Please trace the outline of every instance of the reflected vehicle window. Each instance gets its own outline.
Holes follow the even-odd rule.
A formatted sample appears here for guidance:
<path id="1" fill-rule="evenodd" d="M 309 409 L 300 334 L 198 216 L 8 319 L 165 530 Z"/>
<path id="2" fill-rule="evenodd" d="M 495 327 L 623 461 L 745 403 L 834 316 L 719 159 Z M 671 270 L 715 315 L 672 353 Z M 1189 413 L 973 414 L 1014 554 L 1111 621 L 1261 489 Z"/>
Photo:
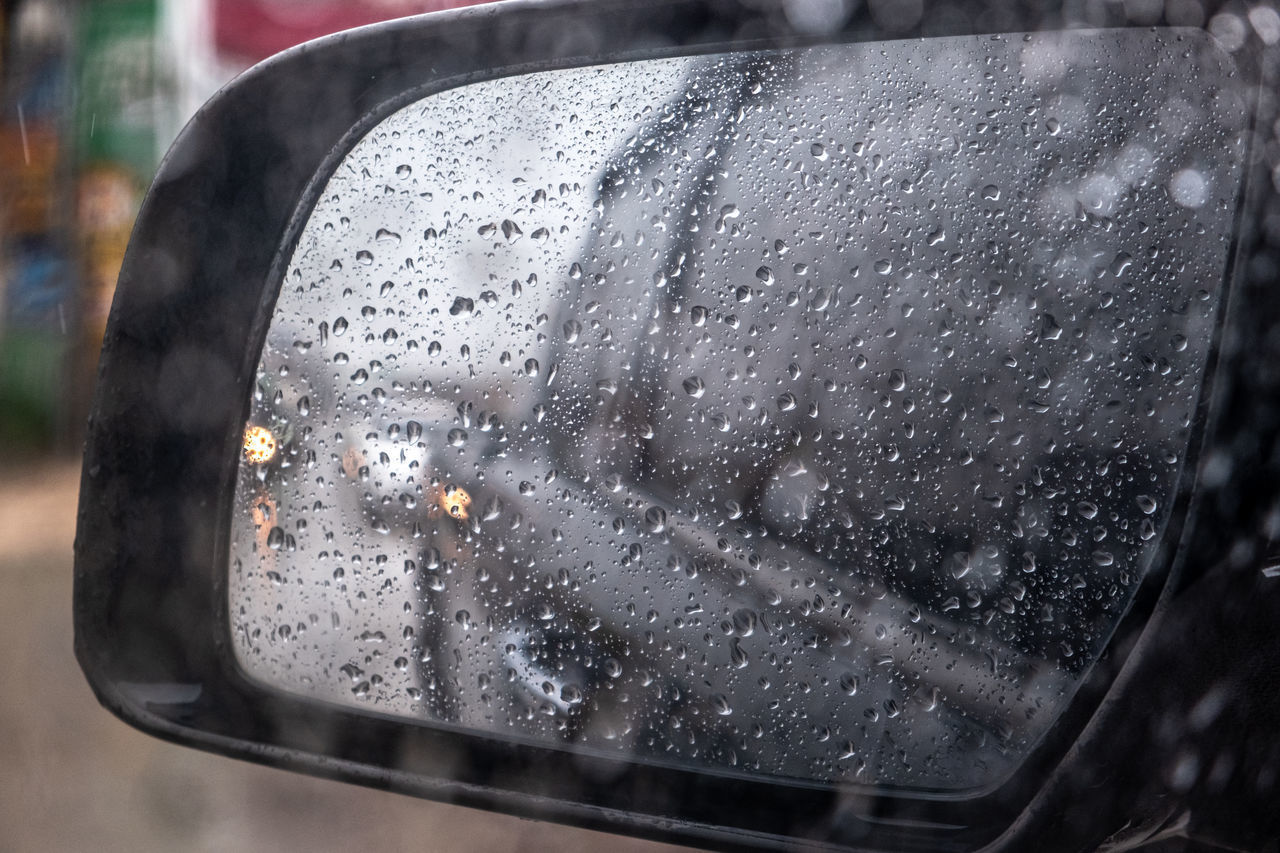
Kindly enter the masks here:
<path id="1" fill-rule="evenodd" d="M 1112 634 L 1170 527 L 1214 335 L 1244 152 L 1229 61 L 1202 32 L 1154 30 L 933 39 L 650 61 L 555 71 L 467 86 L 420 100 L 390 115 L 343 156 L 315 201 L 286 271 L 259 367 L 239 473 L 229 574 L 229 628 L 239 663 L 254 680 L 309 697 L 501 737 L 711 771 L 950 792 L 986 789 L 1008 777 L 1057 718 Z"/>

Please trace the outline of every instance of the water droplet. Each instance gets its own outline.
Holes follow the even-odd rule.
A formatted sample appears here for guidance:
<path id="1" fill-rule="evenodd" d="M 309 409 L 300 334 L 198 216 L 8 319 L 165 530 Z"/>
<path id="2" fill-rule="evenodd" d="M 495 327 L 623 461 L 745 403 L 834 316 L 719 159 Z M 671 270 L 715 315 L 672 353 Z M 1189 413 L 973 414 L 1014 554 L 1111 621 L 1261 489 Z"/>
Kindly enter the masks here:
<path id="1" fill-rule="evenodd" d="M 348 330 L 348 321 L 343 317 L 339 317 L 334 322 L 332 326 L 332 332 L 335 337 L 341 337 Z"/>
<path id="2" fill-rule="evenodd" d="M 474 310 L 474 302 L 471 298 L 457 296 L 448 312 L 453 316 L 458 316 L 467 317 L 471 316 Z"/>
<path id="3" fill-rule="evenodd" d="M 721 716 L 727 716 L 732 715 L 733 711 L 728 699 L 724 694 L 716 693 L 711 698 L 711 704 L 716 713 Z"/>
<path id="4" fill-rule="evenodd" d="M 1157 508 L 1157 502 L 1153 497 L 1146 495 L 1140 495 L 1135 499 L 1139 508 L 1144 514 L 1149 515 L 1153 514 Z"/>
<path id="5" fill-rule="evenodd" d="M 791 392 L 786 392 L 778 397 L 776 403 L 778 410 L 784 412 L 790 411 L 796 408 L 797 404 L 796 398 Z"/>
<path id="6" fill-rule="evenodd" d="M 708 308 L 699 305 L 692 307 L 689 314 L 690 320 L 695 327 L 701 327 L 705 325 L 708 315 Z"/>
<path id="7" fill-rule="evenodd" d="M 877 273 L 883 275 L 887 275 L 891 273 L 893 269 L 893 265 L 891 261 L 887 259 L 880 259 L 875 262 L 874 268 Z"/>
<path id="8" fill-rule="evenodd" d="M 310 401 L 308 396 L 302 396 L 297 403 L 297 410 L 300 416 L 307 417 L 310 412 Z"/>
<path id="9" fill-rule="evenodd" d="M 392 245 L 398 245 L 401 241 L 401 235 L 384 228 L 379 228 L 375 235 L 376 242 Z"/>
<path id="10" fill-rule="evenodd" d="M 850 696 L 854 695 L 858 692 L 859 682 L 857 677 L 850 673 L 844 673 L 839 680 L 839 687 L 841 691 Z"/>
<path id="11" fill-rule="evenodd" d="M 1109 273 L 1116 277 L 1122 277 L 1132 265 L 1133 259 L 1128 253 L 1122 251 L 1116 254 L 1108 268 Z"/>
<path id="12" fill-rule="evenodd" d="M 412 169 L 408 164 L 403 164 L 398 166 L 395 172 L 396 176 L 400 178 L 408 178 L 412 173 Z"/>
<path id="13" fill-rule="evenodd" d="M 416 421 L 411 420 L 406 423 L 405 434 L 406 440 L 411 444 L 418 442 L 422 434 L 422 425 Z"/>
<path id="14" fill-rule="evenodd" d="M 266 542 L 267 546 L 273 550 L 279 550 L 283 547 L 285 539 L 285 535 L 282 528 L 275 526 L 269 531 Z"/>
<path id="15" fill-rule="evenodd" d="M 684 391 L 690 396 L 696 398 L 702 397 L 705 391 L 705 385 L 702 379 L 696 376 L 692 376 L 685 379 L 682 384 Z"/>
<path id="16" fill-rule="evenodd" d="M 652 506 L 646 510 L 644 517 L 645 524 L 650 533 L 659 534 L 666 528 L 667 518 L 667 513 L 663 508 L 656 506 Z"/>
<path id="17" fill-rule="evenodd" d="M 366 250 L 362 250 L 356 253 L 356 260 L 362 265 L 367 266 L 372 264 L 374 259 L 372 253 Z"/>
<path id="18" fill-rule="evenodd" d="M 463 445 L 467 440 L 468 436 L 466 431 L 460 428 L 454 428 L 449 431 L 447 435 L 447 441 L 450 446 L 459 447 Z"/>
<path id="19" fill-rule="evenodd" d="M 740 608 L 733 613 L 731 619 L 734 632 L 741 637 L 749 637 L 755 632 L 758 622 L 758 618 L 755 612 L 748 608 Z"/>

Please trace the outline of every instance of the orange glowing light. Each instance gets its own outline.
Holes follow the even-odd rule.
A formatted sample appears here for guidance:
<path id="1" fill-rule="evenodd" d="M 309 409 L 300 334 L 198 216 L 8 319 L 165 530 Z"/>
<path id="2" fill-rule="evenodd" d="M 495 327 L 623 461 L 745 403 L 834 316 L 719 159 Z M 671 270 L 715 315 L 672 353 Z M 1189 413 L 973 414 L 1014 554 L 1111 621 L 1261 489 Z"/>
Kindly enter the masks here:
<path id="1" fill-rule="evenodd" d="M 460 487 L 449 485 L 443 491 L 440 498 L 440 505 L 450 516 L 460 519 L 465 519 L 469 518 L 467 509 L 472 501 L 470 495 Z"/>
<path id="2" fill-rule="evenodd" d="M 260 464 L 269 462 L 275 456 L 277 449 L 277 441 L 269 430 L 260 426 L 249 426 L 245 429 L 243 446 L 246 459 L 251 463 Z"/>

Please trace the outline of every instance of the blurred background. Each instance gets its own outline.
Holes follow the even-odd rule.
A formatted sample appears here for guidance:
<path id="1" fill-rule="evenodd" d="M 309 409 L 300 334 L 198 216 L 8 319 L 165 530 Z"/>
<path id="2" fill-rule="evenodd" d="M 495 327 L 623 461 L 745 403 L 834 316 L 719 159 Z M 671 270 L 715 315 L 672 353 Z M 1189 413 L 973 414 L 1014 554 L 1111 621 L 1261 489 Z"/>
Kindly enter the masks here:
<path id="1" fill-rule="evenodd" d="M 99 707 L 73 660 L 71 613 L 72 556 L 80 449 L 91 400 L 97 358 L 119 268 L 137 209 L 161 157 L 185 122 L 209 96 L 247 66 L 295 44 L 346 28 L 469 2 L 452 0 L 0 0 L 0 585 L 0 851 L 53 850 L 345 850 L 358 846 L 389 850 L 662 850 L 658 845 L 473 811 L 295 775 L 176 747 L 137 733 Z"/>

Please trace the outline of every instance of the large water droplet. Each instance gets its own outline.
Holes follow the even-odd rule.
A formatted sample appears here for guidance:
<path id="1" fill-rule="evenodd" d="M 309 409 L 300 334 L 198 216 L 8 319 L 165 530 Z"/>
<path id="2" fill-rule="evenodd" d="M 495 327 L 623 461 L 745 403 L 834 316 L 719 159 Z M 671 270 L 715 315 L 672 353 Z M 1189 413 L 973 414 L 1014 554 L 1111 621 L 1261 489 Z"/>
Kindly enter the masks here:
<path id="1" fill-rule="evenodd" d="M 652 506 L 645 511 L 644 518 L 646 528 L 652 533 L 660 533 L 666 528 L 667 518 L 667 513 L 663 508 L 656 506 Z"/>
<path id="2" fill-rule="evenodd" d="M 738 636 L 745 637 L 751 636 L 754 632 L 758 623 L 758 617 L 754 610 L 747 608 L 740 608 L 733 613 L 731 619 L 734 631 Z"/>

